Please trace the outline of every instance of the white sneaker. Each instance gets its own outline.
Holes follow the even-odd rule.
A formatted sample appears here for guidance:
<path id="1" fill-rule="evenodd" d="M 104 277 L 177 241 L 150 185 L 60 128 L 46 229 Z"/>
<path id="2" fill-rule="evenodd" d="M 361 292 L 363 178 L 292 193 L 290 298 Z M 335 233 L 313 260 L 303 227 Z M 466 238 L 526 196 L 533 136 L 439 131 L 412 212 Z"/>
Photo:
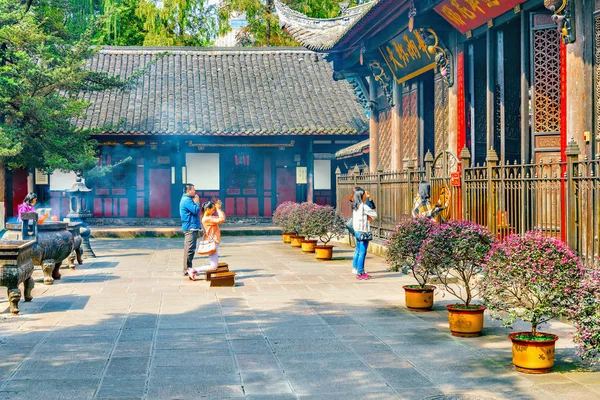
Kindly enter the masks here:
<path id="1" fill-rule="evenodd" d="M 357 275 L 358 274 L 358 270 L 355 268 L 353 268 L 352 271 L 353 274 Z"/>

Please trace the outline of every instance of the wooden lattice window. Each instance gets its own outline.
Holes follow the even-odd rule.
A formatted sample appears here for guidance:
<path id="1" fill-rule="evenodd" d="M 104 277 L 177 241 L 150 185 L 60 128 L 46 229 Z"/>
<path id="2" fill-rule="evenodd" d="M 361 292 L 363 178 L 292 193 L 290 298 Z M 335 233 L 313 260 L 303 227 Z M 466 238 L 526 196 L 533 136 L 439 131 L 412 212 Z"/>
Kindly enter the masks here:
<path id="1" fill-rule="evenodd" d="M 401 129 L 404 153 L 404 157 L 414 162 L 418 157 L 418 87 L 417 82 L 412 82 L 404 85 L 402 100 L 402 118 Z"/>
<path id="2" fill-rule="evenodd" d="M 448 88 L 440 75 L 436 75 L 434 86 L 434 93 L 435 97 L 434 110 L 435 118 L 434 122 L 435 142 L 435 147 L 436 153 L 447 150 L 448 144 L 448 129 L 449 125 L 448 104 Z"/>
<path id="3" fill-rule="evenodd" d="M 380 112 L 379 118 L 378 151 L 378 167 L 388 171 L 391 167 L 392 141 L 392 125 L 391 121 L 392 113 L 390 107 L 387 110 Z"/>
<path id="4" fill-rule="evenodd" d="M 561 118 L 560 77 L 560 35 L 554 26 L 542 29 L 537 29 L 533 31 L 533 104 L 534 108 L 533 115 L 533 124 L 534 132 L 539 133 L 555 133 L 560 132 Z M 547 17 L 538 14 L 536 17 Z"/>
<path id="5" fill-rule="evenodd" d="M 595 87 L 596 97 L 595 109 L 596 117 L 596 135 L 600 135 L 600 14 L 596 14 L 594 21 L 594 32 L 596 49 L 595 53 L 594 62 Z"/>

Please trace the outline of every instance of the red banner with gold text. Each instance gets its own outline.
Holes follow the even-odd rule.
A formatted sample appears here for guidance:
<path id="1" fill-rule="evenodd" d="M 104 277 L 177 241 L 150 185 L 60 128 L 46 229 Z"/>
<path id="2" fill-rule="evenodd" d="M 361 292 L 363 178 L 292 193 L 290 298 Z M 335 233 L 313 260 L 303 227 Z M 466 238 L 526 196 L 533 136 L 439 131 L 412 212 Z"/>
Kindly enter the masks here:
<path id="1" fill-rule="evenodd" d="M 433 9 L 458 30 L 463 34 L 484 24 L 488 21 L 503 14 L 517 5 L 525 2 L 527 0 L 445 0 Z"/>

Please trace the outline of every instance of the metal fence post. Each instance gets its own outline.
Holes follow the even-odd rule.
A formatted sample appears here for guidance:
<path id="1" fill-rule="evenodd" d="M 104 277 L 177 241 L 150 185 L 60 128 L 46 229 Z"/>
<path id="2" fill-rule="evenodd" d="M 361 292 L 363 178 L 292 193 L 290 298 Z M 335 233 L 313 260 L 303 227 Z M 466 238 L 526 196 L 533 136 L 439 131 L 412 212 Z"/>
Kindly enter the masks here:
<path id="1" fill-rule="evenodd" d="M 577 203 L 576 189 L 574 179 L 576 177 L 575 164 L 578 160 L 580 150 L 576 142 L 572 139 L 570 143 L 568 144 L 565 152 L 566 158 L 566 192 L 565 205 L 566 237 L 566 242 L 573 250 L 578 251 L 577 244 L 577 230 L 576 226 L 577 208 L 578 210 Z"/>
<path id="2" fill-rule="evenodd" d="M 387 215 L 388 211 L 385 202 L 383 201 L 382 188 L 382 184 L 381 184 L 383 173 L 383 169 L 378 169 L 376 176 L 377 177 L 376 184 L 376 199 L 379 203 L 381 205 L 380 216 L 377 220 L 378 230 L 378 237 L 382 238 L 383 228 L 383 217 Z"/>
<path id="3" fill-rule="evenodd" d="M 425 156 L 424 158 L 426 181 L 430 182 L 433 174 L 432 175 L 432 170 L 434 159 L 433 154 L 429 151 L 428 151 Z"/>
<path id="4" fill-rule="evenodd" d="M 338 165 L 335 171 L 336 181 L 336 210 L 340 213 L 342 212 L 341 208 L 340 195 L 341 197 L 340 182 L 341 170 Z"/>
<path id="5" fill-rule="evenodd" d="M 468 205 L 471 200 L 467 193 L 466 178 L 466 172 L 469 167 L 470 169 L 470 162 L 471 156 L 470 152 L 467 147 L 463 147 L 460 154 L 461 164 L 461 196 L 460 198 L 461 204 L 462 220 L 470 220 L 469 209 Z"/>
<path id="6" fill-rule="evenodd" d="M 488 192 L 487 215 L 487 222 L 488 228 L 493 234 L 497 235 L 496 228 L 497 203 L 495 185 L 493 178 L 494 167 L 496 167 L 499 160 L 496 151 L 492 148 L 490 148 L 487 153 L 486 159 L 487 173 L 487 186 Z"/>

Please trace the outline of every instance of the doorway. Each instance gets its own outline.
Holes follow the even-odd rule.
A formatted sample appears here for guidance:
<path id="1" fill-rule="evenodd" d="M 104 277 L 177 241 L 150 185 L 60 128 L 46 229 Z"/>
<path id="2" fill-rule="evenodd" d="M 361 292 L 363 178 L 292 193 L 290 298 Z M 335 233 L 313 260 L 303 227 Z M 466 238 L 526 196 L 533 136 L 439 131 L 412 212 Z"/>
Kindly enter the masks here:
<path id="1" fill-rule="evenodd" d="M 149 171 L 149 214 L 150 218 L 171 218 L 171 181 L 170 170 L 162 168 L 151 168 Z"/>
<path id="2" fill-rule="evenodd" d="M 287 201 L 296 202 L 296 180 L 294 168 L 290 168 L 289 166 L 285 166 L 279 167 L 279 165 L 276 169 L 276 186 L 277 206 Z"/>

